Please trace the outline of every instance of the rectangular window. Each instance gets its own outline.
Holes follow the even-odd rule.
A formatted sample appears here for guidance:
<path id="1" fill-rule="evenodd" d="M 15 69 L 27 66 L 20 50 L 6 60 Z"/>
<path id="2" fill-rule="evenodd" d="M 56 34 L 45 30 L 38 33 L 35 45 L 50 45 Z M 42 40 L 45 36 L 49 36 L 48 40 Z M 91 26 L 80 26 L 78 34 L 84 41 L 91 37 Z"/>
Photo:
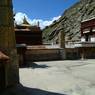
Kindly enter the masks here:
<path id="1" fill-rule="evenodd" d="M 92 32 L 95 32 L 95 26 L 92 30 Z"/>
<path id="2" fill-rule="evenodd" d="M 85 29 L 84 28 L 83 33 L 89 33 L 90 31 L 90 29 Z"/>

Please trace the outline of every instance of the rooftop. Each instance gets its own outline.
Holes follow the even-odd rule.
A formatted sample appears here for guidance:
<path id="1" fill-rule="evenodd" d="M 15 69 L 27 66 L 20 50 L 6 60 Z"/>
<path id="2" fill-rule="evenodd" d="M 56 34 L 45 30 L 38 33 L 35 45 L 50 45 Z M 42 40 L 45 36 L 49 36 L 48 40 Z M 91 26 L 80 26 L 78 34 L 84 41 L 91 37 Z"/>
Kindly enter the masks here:
<path id="1" fill-rule="evenodd" d="M 95 18 L 95 17 L 91 17 L 93 18 L 86 19 L 81 22 L 91 21 L 89 20 L 94 20 Z"/>

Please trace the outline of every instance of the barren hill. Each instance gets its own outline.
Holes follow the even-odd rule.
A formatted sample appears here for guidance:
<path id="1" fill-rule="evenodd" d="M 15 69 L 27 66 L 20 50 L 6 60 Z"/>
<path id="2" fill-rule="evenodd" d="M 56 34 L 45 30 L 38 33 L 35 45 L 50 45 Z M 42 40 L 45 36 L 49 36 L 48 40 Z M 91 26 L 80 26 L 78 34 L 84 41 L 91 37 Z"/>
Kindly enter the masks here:
<path id="1" fill-rule="evenodd" d="M 44 41 L 50 41 L 48 40 L 53 41 L 49 39 L 49 35 L 55 28 L 59 28 L 62 27 L 63 29 L 63 33 L 64 31 L 66 36 L 65 37 L 66 42 L 68 40 L 80 40 L 80 27 L 81 21 L 86 20 L 84 19 L 89 19 L 95 17 L 95 0 L 81 0 L 75 4 L 64 12 L 59 20 L 53 22 L 50 26 L 46 27 L 43 31 L 43 35 Z"/>

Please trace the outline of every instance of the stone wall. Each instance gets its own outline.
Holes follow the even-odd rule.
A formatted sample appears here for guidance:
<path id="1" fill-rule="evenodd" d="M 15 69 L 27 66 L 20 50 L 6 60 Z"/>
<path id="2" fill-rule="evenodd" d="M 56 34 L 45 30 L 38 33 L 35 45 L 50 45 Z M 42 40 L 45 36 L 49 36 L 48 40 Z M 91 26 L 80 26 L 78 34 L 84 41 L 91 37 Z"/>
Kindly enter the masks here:
<path id="1" fill-rule="evenodd" d="M 26 62 L 40 61 L 44 61 L 57 60 L 62 60 L 63 58 L 62 54 L 61 56 L 61 51 L 64 52 L 64 50 L 62 49 L 28 49 L 25 54 L 25 58 Z"/>
<path id="2" fill-rule="evenodd" d="M 85 59 L 95 59 L 95 47 L 81 47 L 79 48 L 66 48 L 66 59 L 72 60 Z"/>

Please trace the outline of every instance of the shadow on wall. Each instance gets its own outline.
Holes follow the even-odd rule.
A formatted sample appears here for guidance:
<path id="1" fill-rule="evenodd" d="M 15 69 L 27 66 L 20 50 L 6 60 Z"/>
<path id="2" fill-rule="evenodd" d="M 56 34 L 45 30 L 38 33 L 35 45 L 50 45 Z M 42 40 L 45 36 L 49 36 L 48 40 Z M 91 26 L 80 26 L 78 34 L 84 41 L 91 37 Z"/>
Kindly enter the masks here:
<path id="1" fill-rule="evenodd" d="M 67 94 L 63 94 L 51 92 L 38 89 L 34 88 L 31 88 L 25 87 L 20 84 L 15 87 L 9 88 L 4 91 L 5 92 L 0 93 L 0 95 L 65 95 Z"/>
<path id="2" fill-rule="evenodd" d="M 20 65 L 20 68 L 30 68 L 34 69 L 39 68 L 44 68 L 42 69 L 46 68 L 49 68 L 50 66 L 45 65 L 47 64 L 40 65 L 42 64 L 37 64 L 33 62 L 29 63 Z"/>

